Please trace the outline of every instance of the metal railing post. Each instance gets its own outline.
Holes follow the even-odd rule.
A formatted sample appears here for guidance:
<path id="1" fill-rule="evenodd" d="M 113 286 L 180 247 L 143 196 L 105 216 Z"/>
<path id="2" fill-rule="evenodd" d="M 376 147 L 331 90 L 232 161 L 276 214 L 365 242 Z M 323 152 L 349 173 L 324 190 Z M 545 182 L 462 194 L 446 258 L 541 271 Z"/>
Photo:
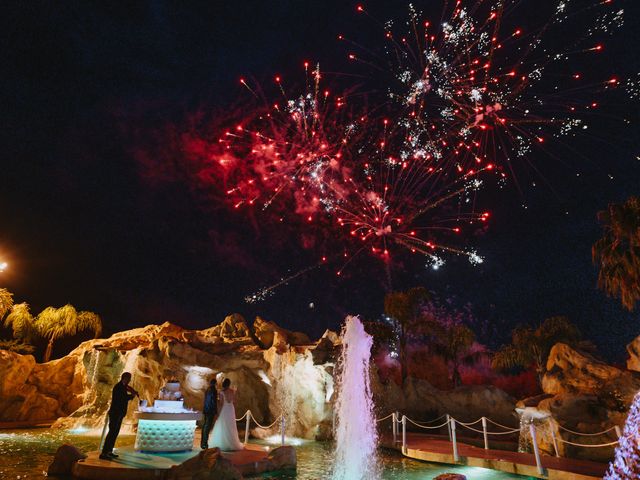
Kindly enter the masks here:
<path id="1" fill-rule="evenodd" d="M 392 414 L 392 429 L 393 441 L 393 445 L 395 446 L 397 442 L 397 431 L 396 418 L 396 414 L 394 411 Z"/>
<path id="2" fill-rule="evenodd" d="M 614 429 L 619 440 L 622 436 L 622 433 L 620 428 L 617 424 L 616 426 L 615 424 Z"/>
<path id="3" fill-rule="evenodd" d="M 559 452 L 556 436 L 555 431 L 553 428 L 550 428 L 552 439 L 555 455 L 556 457 L 560 457 Z"/>
<path id="4" fill-rule="evenodd" d="M 99 451 L 102 452 L 102 449 L 104 445 L 106 432 L 109 421 L 109 417 L 108 412 L 105 417 L 105 422 L 102 430 L 100 443 L 99 447 Z"/>
<path id="5" fill-rule="evenodd" d="M 541 462 L 540 454 L 539 449 L 537 442 L 536 430 L 534 424 L 530 422 L 529 428 L 530 426 L 530 431 L 534 452 L 538 473 L 542 475 L 544 472 Z"/>
<path id="6" fill-rule="evenodd" d="M 245 433 L 244 440 L 244 442 L 245 446 L 248 442 L 251 416 L 252 415 L 250 410 L 249 409 L 246 413 Z"/>
<path id="7" fill-rule="evenodd" d="M 459 459 L 456 434 L 455 419 L 451 418 L 450 422 L 451 426 L 451 435 L 452 439 L 453 451 L 454 462 L 458 462 L 460 460 Z"/>
<path id="8" fill-rule="evenodd" d="M 487 426 L 487 421 L 485 417 L 483 415 L 482 420 L 483 435 L 484 441 L 484 449 L 487 450 L 489 449 L 488 439 Z"/>
<path id="9" fill-rule="evenodd" d="M 397 411 L 395 413 L 395 420 L 394 424 L 395 434 L 396 438 L 399 435 L 400 431 L 399 422 L 400 424 L 401 418 L 400 413 L 401 412 Z"/>
<path id="10" fill-rule="evenodd" d="M 406 455 L 407 451 L 406 429 L 406 417 L 404 414 L 402 417 L 402 453 Z"/>
<path id="11" fill-rule="evenodd" d="M 284 446 L 285 444 L 285 433 L 286 421 L 284 415 L 282 415 L 281 418 L 281 445 Z"/>
<path id="12" fill-rule="evenodd" d="M 451 422 L 451 418 L 449 414 L 446 414 L 446 418 L 447 426 L 448 431 L 449 441 L 452 441 Z"/>

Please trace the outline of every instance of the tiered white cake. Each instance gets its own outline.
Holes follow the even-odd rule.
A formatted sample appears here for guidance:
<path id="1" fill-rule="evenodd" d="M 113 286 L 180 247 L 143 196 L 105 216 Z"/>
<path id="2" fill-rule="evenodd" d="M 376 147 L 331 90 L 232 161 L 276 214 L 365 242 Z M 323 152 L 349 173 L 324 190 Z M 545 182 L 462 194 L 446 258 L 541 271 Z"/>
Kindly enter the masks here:
<path id="1" fill-rule="evenodd" d="M 178 382 L 168 382 L 161 390 L 152 407 L 140 406 L 137 416 L 139 420 L 135 446 L 135 450 L 154 452 L 169 452 L 192 450 L 196 424 L 196 420 L 200 419 L 201 414 L 192 410 L 184 408 L 182 396 L 179 390 L 180 386 Z"/>

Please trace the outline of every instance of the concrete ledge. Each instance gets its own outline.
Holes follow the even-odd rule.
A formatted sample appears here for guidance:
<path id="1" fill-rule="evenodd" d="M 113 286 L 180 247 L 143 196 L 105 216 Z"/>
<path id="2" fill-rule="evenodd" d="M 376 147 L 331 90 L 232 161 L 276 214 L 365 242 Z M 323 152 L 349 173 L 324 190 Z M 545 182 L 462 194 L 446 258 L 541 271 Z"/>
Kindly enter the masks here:
<path id="1" fill-rule="evenodd" d="M 73 467 L 73 477 L 84 480 L 102 480 L 106 479 L 121 480 L 161 480 L 168 477 L 172 467 L 177 466 L 195 457 L 202 451 L 198 448 L 190 452 L 174 453 L 143 453 L 135 451 L 133 447 L 117 448 L 118 458 L 111 461 L 100 459 L 97 451 L 90 452 L 86 459 L 78 461 Z M 271 457 L 277 450 L 262 446 L 248 444 L 243 451 L 222 452 L 222 457 L 227 460 L 243 475 L 252 475 L 275 470 L 281 467 L 275 468 Z M 295 453 L 293 453 L 293 460 L 295 463 Z"/>

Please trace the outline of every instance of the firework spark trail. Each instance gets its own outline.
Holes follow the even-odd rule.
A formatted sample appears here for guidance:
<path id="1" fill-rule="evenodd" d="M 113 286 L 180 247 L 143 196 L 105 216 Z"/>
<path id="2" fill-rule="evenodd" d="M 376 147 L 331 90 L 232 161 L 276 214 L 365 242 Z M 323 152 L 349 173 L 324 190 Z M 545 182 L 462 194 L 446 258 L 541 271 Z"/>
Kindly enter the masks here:
<path id="1" fill-rule="evenodd" d="M 491 5 L 481 0 L 474 2 L 445 2 L 441 21 L 434 26 L 410 5 L 407 38 L 395 36 L 391 22 L 380 23 L 387 43 L 388 63 L 392 64 L 386 97 L 368 108 L 354 101 L 358 94 L 333 95 L 322 87 L 320 67 L 304 63 L 305 89 L 301 93 L 289 94 L 280 76 L 274 77 L 281 99 L 272 103 L 268 101 L 220 138 L 221 153 L 216 157 L 229 183 L 227 198 L 234 207 L 259 205 L 265 213 L 276 212 L 280 222 L 296 219 L 296 225 L 306 231 L 327 230 L 327 247 L 345 251 L 342 269 L 365 251 L 389 263 L 392 248 L 425 255 L 435 269 L 445 262 L 436 252 L 466 256 L 473 264 L 483 261 L 476 252 L 453 237 L 488 222 L 489 213 L 475 211 L 475 202 L 485 176 L 491 172 L 503 181 L 509 171 L 517 186 L 516 170 L 524 164 L 544 179 L 531 158 L 534 149 L 549 151 L 555 137 L 573 134 L 587 128 L 585 116 L 595 111 L 599 103 L 586 97 L 595 91 L 615 88 L 619 83 L 615 76 L 589 82 L 578 73 L 566 74 L 569 58 L 600 53 L 604 47 L 589 40 L 597 33 L 609 34 L 621 25 L 623 12 L 602 1 L 591 8 L 570 12 L 570 1 L 558 1 L 552 16 L 537 29 L 526 31 L 511 24 L 521 2 L 502 0 Z M 596 12 L 596 19 L 579 38 L 569 40 L 560 50 L 545 47 L 545 34 L 584 13 Z M 372 48 L 359 46 L 364 55 L 348 54 L 350 59 L 383 72 Z M 546 70 L 558 62 L 565 64 L 565 73 L 557 78 Z M 242 78 L 242 84 L 258 99 L 262 88 L 252 87 Z M 275 288 L 267 287 L 259 291 L 267 295 Z M 632 79 L 626 87 L 638 90 Z M 369 15 L 363 6 L 356 9 Z"/>
<path id="2" fill-rule="evenodd" d="M 440 24 L 432 24 L 410 5 L 407 36 L 396 37 L 392 22 L 383 23 L 383 32 L 388 44 L 386 57 L 381 60 L 374 57 L 369 49 L 362 55 L 348 54 L 352 60 L 368 64 L 392 64 L 389 98 L 395 109 L 394 115 L 405 132 L 405 144 L 399 148 L 402 160 L 411 155 L 424 155 L 448 169 L 454 168 L 463 173 L 489 163 L 497 164 L 502 170 L 510 170 L 514 178 L 513 159 L 522 159 L 531 164 L 531 151 L 536 147 L 544 149 L 547 137 L 565 135 L 586 124 L 583 117 L 597 107 L 597 102 L 586 100 L 578 94 L 595 93 L 598 88 L 616 86 L 619 81 L 611 74 L 592 84 L 583 84 L 579 73 L 561 75 L 549 94 L 534 87 L 554 76 L 545 70 L 555 63 L 566 63 L 572 56 L 599 53 L 604 49 L 602 44 L 589 43 L 596 33 L 611 34 L 623 24 L 623 10 L 615 7 L 611 1 L 598 2 L 589 7 L 571 11 L 571 2 L 558 1 L 552 16 L 539 28 L 526 33 L 521 27 L 509 27 L 512 17 L 516 16 L 519 2 L 505 0 L 488 7 L 482 1 L 445 3 Z M 570 39 L 560 48 L 556 45 L 547 47 L 544 40 L 549 30 L 556 26 L 564 29 L 567 21 L 583 14 L 592 14 L 592 20 L 577 39 Z M 357 10 L 372 18 L 362 5 Z"/>
<path id="3" fill-rule="evenodd" d="M 257 291 L 244 297 L 245 303 L 251 304 L 260 302 L 265 300 L 269 297 L 274 294 L 277 289 L 288 284 L 291 281 L 319 267 L 321 263 L 304 268 L 297 272 L 286 277 L 281 278 L 279 281 L 271 285 L 263 287 Z"/>

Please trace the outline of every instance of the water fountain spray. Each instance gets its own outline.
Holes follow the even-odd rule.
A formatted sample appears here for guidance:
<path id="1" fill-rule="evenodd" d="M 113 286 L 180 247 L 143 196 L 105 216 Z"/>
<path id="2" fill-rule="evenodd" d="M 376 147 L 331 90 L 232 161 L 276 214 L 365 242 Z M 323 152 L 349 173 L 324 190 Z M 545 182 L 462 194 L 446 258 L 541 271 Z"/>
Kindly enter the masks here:
<path id="1" fill-rule="evenodd" d="M 369 367 L 372 343 L 372 337 L 366 333 L 362 324 L 357 316 L 348 316 L 341 334 L 343 348 L 339 364 L 338 381 L 338 392 L 336 404 L 336 425 L 335 429 L 336 447 L 332 476 L 332 480 L 355 480 L 380 478 L 377 456 L 377 435 L 370 382 Z"/>

